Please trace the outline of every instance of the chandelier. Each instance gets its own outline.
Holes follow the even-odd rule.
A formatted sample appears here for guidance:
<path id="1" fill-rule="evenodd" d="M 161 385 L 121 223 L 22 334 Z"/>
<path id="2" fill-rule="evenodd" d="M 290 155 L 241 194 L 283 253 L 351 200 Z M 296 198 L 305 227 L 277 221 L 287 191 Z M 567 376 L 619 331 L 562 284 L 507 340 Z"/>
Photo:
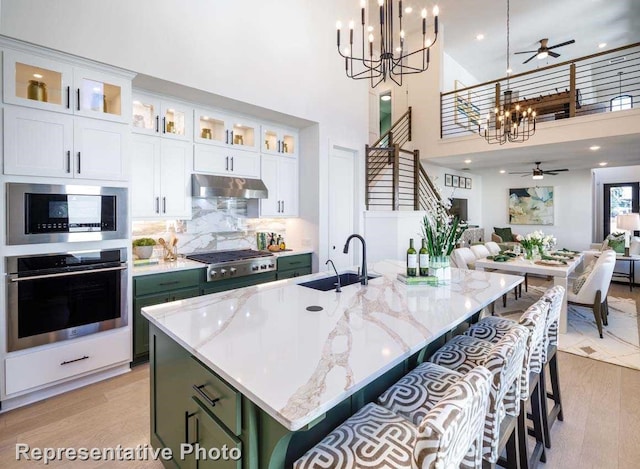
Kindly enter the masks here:
<path id="1" fill-rule="evenodd" d="M 438 18 L 439 10 L 437 6 L 433 8 L 433 39 L 427 36 L 427 10 L 423 8 L 421 12 L 422 22 L 422 38 L 417 49 L 411 52 L 406 44 L 405 32 L 403 28 L 403 13 L 410 14 L 412 9 L 408 7 L 404 10 L 402 0 L 397 2 L 397 17 L 398 21 L 394 21 L 394 0 L 378 0 L 379 12 L 379 33 L 375 32 L 375 27 L 371 25 L 367 26 L 365 10 L 367 0 L 361 0 L 361 48 L 354 46 L 354 33 L 355 23 L 352 19 L 348 24 L 349 43 L 341 47 L 341 33 L 342 23 L 337 21 L 337 45 L 339 54 L 345 59 L 345 72 L 348 77 L 354 79 L 369 79 L 372 89 L 388 78 L 401 87 L 403 75 L 420 73 L 428 69 L 430 57 L 430 47 L 436 42 L 438 33 Z M 412 65 L 408 64 L 411 57 Z"/>
<path id="2" fill-rule="evenodd" d="M 517 98 L 517 92 L 515 93 L 509 88 L 511 71 L 510 64 L 510 9 L 509 0 L 507 0 L 507 88 L 504 92 L 502 98 L 502 103 L 496 103 L 493 113 L 489 112 L 484 121 L 478 125 L 478 131 L 480 135 L 484 137 L 489 144 L 504 144 L 507 142 L 518 143 L 522 143 L 528 140 L 531 136 L 535 134 L 536 124 L 536 112 L 529 106 L 524 104 L 520 104 Z"/>

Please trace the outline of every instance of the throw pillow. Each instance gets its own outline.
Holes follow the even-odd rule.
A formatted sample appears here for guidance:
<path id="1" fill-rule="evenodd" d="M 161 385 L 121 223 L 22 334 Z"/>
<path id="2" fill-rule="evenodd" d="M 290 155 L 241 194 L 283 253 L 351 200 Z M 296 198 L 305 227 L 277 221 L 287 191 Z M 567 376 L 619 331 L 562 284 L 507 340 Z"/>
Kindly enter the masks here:
<path id="1" fill-rule="evenodd" d="M 595 258 L 591 263 L 586 266 L 580 276 L 577 277 L 573 283 L 573 293 L 578 294 L 580 290 L 586 281 L 592 270 L 595 264 Z"/>
<path id="2" fill-rule="evenodd" d="M 513 241 L 513 235 L 512 231 L 510 227 L 504 228 L 500 228 L 494 227 L 494 232 L 501 238 L 503 242 L 508 242 Z"/>

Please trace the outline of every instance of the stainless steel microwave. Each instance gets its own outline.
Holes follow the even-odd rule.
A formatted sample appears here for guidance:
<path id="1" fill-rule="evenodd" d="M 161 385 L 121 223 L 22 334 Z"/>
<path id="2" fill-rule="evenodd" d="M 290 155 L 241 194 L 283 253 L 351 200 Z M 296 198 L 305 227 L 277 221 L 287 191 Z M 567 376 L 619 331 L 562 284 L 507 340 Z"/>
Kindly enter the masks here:
<path id="1" fill-rule="evenodd" d="M 121 188 L 78 185 L 62 185 L 7 183 L 7 245 L 59 242 L 92 241 L 112 239 L 127 239 L 128 233 L 127 188 Z"/>

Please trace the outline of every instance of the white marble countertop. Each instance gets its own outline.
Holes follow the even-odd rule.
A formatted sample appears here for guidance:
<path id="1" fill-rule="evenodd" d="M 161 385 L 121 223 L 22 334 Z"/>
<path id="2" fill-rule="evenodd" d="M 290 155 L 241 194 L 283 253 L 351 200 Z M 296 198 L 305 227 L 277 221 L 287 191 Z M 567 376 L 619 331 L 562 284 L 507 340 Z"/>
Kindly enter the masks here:
<path id="1" fill-rule="evenodd" d="M 372 266 L 369 273 L 379 275 L 365 287 L 359 284 L 342 287 L 341 293 L 319 291 L 297 285 L 302 282 L 329 276 L 326 272 L 143 308 L 143 315 L 288 429 L 297 431 L 343 400 L 507 292 L 523 281 L 522 277 L 496 273 L 452 269 L 452 282 L 445 286 L 407 286 L 396 280 L 397 274 L 405 269 L 402 262 L 382 261 Z M 321 312 L 310 312 L 305 309 L 310 305 L 322 306 Z"/>
<path id="2" fill-rule="evenodd" d="M 175 261 L 168 262 L 162 261 L 156 264 L 138 265 L 134 265 L 132 269 L 132 277 L 154 274 L 201 268 L 205 268 L 207 266 L 203 263 L 183 258 L 180 258 Z"/>

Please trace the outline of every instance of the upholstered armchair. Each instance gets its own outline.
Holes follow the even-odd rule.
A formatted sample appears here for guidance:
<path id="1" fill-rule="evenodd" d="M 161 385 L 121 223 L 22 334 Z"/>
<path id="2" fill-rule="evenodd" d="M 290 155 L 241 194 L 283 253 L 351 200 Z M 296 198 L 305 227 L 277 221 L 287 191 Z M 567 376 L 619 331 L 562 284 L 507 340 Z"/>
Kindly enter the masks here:
<path id="1" fill-rule="evenodd" d="M 597 325 L 600 338 L 603 338 L 603 333 L 602 326 L 608 324 L 608 310 L 607 295 L 615 265 L 616 259 L 616 253 L 612 250 L 607 250 L 602 252 L 594 264 L 592 269 L 585 269 L 581 276 L 575 279 L 572 286 L 567 291 L 567 295 L 568 303 L 580 306 L 590 307 L 593 311 L 594 317 Z"/>
<path id="2" fill-rule="evenodd" d="M 499 244 L 514 243 L 518 243 L 517 238 L 518 234 L 512 233 L 510 228 L 494 228 L 494 232 L 492 232 L 491 236 L 491 240 Z"/>

